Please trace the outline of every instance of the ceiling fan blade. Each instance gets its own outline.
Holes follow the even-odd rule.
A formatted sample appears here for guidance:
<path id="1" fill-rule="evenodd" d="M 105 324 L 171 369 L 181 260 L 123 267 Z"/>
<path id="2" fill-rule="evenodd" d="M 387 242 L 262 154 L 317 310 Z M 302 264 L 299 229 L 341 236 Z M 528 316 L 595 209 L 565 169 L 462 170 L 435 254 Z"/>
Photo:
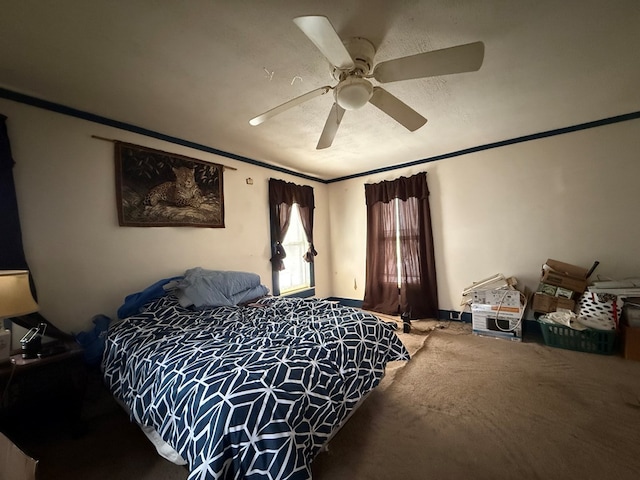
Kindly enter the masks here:
<path id="1" fill-rule="evenodd" d="M 313 98 L 327 93 L 327 92 L 333 88 L 329 86 L 324 86 L 297 97 L 267 111 L 249 120 L 250 125 L 256 126 L 262 123 L 268 119 L 285 111 L 291 108 L 307 101 Z"/>
<path id="2" fill-rule="evenodd" d="M 397 98 L 385 90 L 380 87 L 374 87 L 372 98 L 368 101 L 374 105 L 385 113 L 390 116 L 410 131 L 414 131 L 423 126 L 428 120 L 422 116 L 417 112 Z"/>
<path id="3" fill-rule="evenodd" d="M 354 62 L 339 36 L 327 17 L 323 16 L 303 16 L 292 19 L 296 24 L 314 44 L 329 61 L 334 66 L 342 70 L 349 70 L 355 67 Z"/>
<path id="4" fill-rule="evenodd" d="M 317 145 L 316 149 L 322 149 L 330 147 L 334 139 L 343 116 L 346 111 L 336 103 L 334 103 L 326 122 L 322 133 Z"/>
<path id="5" fill-rule="evenodd" d="M 382 62 L 376 65 L 371 76 L 382 83 L 451 74 L 475 71 L 481 67 L 484 57 L 484 45 L 482 41 L 423 53 Z"/>

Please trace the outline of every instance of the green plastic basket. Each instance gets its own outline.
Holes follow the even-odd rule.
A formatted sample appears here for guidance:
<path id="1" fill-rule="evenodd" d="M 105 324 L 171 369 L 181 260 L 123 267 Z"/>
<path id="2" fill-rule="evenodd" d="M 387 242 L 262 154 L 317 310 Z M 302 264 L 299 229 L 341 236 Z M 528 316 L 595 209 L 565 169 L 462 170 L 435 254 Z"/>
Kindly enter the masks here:
<path id="1" fill-rule="evenodd" d="M 577 351 L 609 355 L 613 353 L 616 334 L 615 330 L 599 330 L 593 329 L 577 330 L 561 325 L 554 325 L 538 320 L 542 331 L 545 344 L 549 346 Z"/>

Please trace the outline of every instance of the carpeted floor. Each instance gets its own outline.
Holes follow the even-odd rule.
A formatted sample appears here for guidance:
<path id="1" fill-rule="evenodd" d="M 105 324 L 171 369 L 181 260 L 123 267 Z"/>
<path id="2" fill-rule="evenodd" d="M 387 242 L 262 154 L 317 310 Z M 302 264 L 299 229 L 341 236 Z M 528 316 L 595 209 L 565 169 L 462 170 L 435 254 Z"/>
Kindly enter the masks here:
<path id="1" fill-rule="evenodd" d="M 319 455 L 314 462 L 314 480 L 369 479 L 515 479 L 640 479 L 640 362 L 627 361 L 622 358 L 550 348 L 538 343 L 519 343 L 436 328 L 429 336 L 425 344 L 385 391 L 375 391 L 331 442 L 328 451 Z"/>
<path id="2" fill-rule="evenodd" d="M 605 356 L 551 348 L 534 341 L 520 343 L 472 335 L 467 324 L 414 321 L 411 334 L 398 333 L 413 354 L 411 361 L 391 363 L 383 380 L 313 463 L 314 480 L 369 479 L 513 479 L 640 479 L 640 362 L 626 361 L 617 356 Z M 161 458 L 136 426 L 130 424 L 122 411 L 115 408 L 99 408 L 88 422 L 88 432 L 77 440 L 60 434 L 29 444 L 30 452 L 40 459 L 39 480 L 79 479 L 88 480 L 185 480 L 187 470 Z"/>
<path id="3" fill-rule="evenodd" d="M 441 324 L 437 321 L 425 320 L 420 320 L 412 321 L 411 329 L 409 333 L 404 333 L 403 328 L 402 321 L 400 321 L 398 316 L 393 317 L 382 314 L 374 313 L 383 320 L 395 322 L 398 325 L 396 333 L 405 346 L 412 357 L 423 347 L 430 333 Z M 408 365 L 408 361 L 398 361 L 394 362 L 389 362 L 385 370 L 385 375 L 376 390 L 383 391 L 391 385 L 400 371 Z M 462 323 L 457 325 L 462 328 Z"/>

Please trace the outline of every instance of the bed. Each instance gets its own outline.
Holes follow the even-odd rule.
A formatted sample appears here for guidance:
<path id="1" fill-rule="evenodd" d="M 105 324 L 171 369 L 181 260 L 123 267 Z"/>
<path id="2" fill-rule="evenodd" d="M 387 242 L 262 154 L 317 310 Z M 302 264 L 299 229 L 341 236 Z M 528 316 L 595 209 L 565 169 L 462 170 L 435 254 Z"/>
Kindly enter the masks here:
<path id="1" fill-rule="evenodd" d="M 383 321 L 367 312 L 328 301 L 266 296 L 248 304 L 216 306 L 185 306 L 178 295 L 168 294 L 150 300 L 136 313 L 113 325 L 108 332 L 102 364 L 105 381 L 112 393 L 148 435 L 166 444 L 178 464 L 182 459 L 189 469 L 188 479 L 311 479 L 311 461 L 368 393 L 379 384 L 388 361 L 409 360 L 409 354 L 394 332 L 397 324 Z"/>

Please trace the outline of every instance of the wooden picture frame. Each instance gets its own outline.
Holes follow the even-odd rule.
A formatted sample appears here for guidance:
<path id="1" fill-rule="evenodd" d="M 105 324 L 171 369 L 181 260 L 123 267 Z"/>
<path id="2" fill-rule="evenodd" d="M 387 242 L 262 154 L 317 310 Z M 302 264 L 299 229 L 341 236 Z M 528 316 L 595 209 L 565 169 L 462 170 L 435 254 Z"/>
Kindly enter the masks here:
<path id="1" fill-rule="evenodd" d="M 119 226 L 152 227 L 195 227 L 224 228 L 223 166 L 179 155 L 122 142 L 115 142 L 116 191 Z"/>

